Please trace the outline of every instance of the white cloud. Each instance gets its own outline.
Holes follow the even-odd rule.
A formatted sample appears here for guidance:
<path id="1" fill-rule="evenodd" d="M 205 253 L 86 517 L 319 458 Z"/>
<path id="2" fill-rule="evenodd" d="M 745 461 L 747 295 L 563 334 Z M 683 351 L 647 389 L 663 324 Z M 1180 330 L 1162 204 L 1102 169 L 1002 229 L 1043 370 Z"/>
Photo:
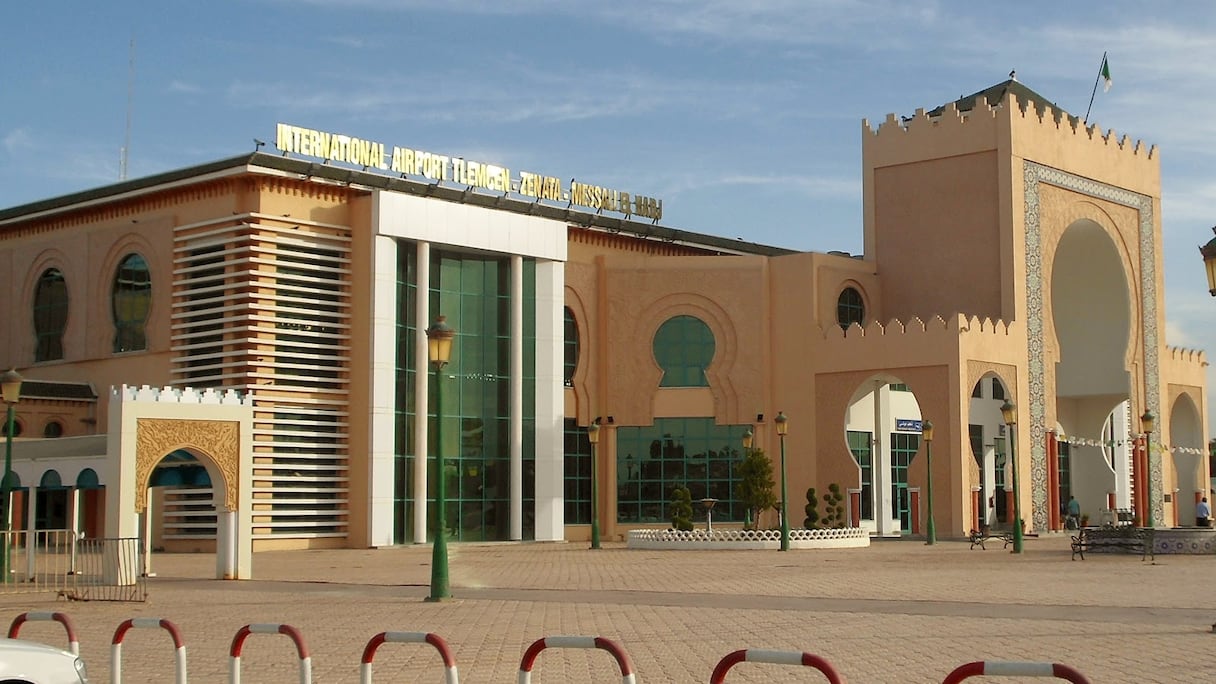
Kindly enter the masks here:
<path id="1" fill-rule="evenodd" d="M 200 93 L 203 89 L 195 84 L 175 79 L 170 81 L 167 87 L 167 91 L 174 93 L 185 93 L 189 94 Z"/>
<path id="2" fill-rule="evenodd" d="M 7 152 L 11 154 L 34 147 L 32 138 L 28 130 L 23 128 L 19 128 L 11 131 L 3 137 L 3 144 Z"/>

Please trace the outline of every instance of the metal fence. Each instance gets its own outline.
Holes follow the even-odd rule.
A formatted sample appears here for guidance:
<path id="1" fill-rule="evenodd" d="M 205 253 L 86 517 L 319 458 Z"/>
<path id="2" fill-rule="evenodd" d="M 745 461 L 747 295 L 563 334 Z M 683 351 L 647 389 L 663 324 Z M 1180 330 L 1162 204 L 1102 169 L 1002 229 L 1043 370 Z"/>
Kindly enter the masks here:
<path id="1" fill-rule="evenodd" d="M 135 538 L 93 539 L 80 539 L 73 530 L 14 530 L 0 532 L 3 545 L 0 549 L 0 594 L 52 592 L 71 600 L 143 601 L 147 599 L 146 578 L 142 572 L 139 540 Z"/>

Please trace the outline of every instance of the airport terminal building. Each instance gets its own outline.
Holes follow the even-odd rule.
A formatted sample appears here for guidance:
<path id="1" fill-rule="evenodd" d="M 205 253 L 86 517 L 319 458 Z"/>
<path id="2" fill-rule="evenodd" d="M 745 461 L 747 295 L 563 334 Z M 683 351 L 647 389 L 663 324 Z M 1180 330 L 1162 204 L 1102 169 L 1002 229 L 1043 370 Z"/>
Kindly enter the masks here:
<path id="1" fill-rule="evenodd" d="M 1150 509 L 1159 526 L 1187 522 L 1207 486 L 1205 354 L 1165 345 L 1160 174 L 1155 148 L 1084 125 L 1017 81 L 1007 81 L 943 107 L 861 126 L 864 254 L 799 252 L 663 226 L 661 200 L 613 188 L 288 125 L 278 126 L 275 148 L 0 211 L 0 277 L 7 285 L 0 359 L 25 379 L 16 411 L 11 514 L 15 528 L 75 529 L 91 536 L 145 536 L 153 549 L 216 551 L 218 576 L 250 577 L 254 550 L 423 544 L 433 537 L 435 481 L 446 482 L 448 534 L 453 541 L 586 540 L 596 492 L 602 532 L 611 539 L 635 528 L 665 526 L 673 487 L 716 500 L 714 522 L 741 523 L 745 514 L 735 495 L 744 432 L 777 460 L 776 414 L 788 415 L 787 472 L 792 525 L 800 526 L 807 488 L 840 485 L 852 523 L 882 537 L 918 533 L 924 521 L 924 420 L 935 424 L 932 465 L 938 535 L 960 537 L 979 525 L 1012 526 L 1015 472 L 1027 531 L 1061 529 L 1060 505 L 1074 495 L 1094 518 L 1113 508 Z M 450 364 L 438 372 L 428 364 L 426 329 L 441 315 L 456 332 Z M 1017 422 L 1007 427 L 999 410 L 1007 400 L 1017 406 Z M 594 453 L 586 432 L 593 421 L 602 428 Z M 1156 416 L 1149 435 L 1139 419 Z"/>

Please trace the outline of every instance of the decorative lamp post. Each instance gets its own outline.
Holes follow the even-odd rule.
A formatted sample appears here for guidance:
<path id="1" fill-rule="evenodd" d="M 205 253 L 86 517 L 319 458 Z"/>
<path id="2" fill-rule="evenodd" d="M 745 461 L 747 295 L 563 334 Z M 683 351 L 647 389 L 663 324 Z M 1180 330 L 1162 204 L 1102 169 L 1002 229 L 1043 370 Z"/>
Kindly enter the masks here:
<path id="1" fill-rule="evenodd" d="M 1210 294 L 1216 298 L 1216 238 L 1214 238 L 1207 243 L 1199 248 L 1205 264 Z M 1213 227 L 1213 232 L 1216 233 L 1216 227 Z"/>
<path id="2" fill-rule="evenodd" d="M 754 439 L 754 434 L 750 426 L 744 433 L 742 437 L 742 443 L 744 450 L 745 461 L 750 454 Z M 745 507 L 745 529 L 751 529 L 753 524 L 751 506 Z"/>
<path id="3" fill-rule="evenodd" d="M 932 545 L 936 543 L 935 523 L 933 510 L 932 457 L 931 446 L 933 439 L 933 425 L 931 421 L 925 420 L 922 425 L 922 436 L 925 443 L 926 451 L 927 477 L 927 505 L 928 515 L 926 545 Z"/>
<path id="4" fill-rule="evenodd" d="M 597 490 L 598 468 L 596 454 L 600 428 L 597 422 L 592 422 L 587 429 L 587 433 L 591 448 L 591 549 L 601 549 L 598 511 L 598 494 Z"/>
<path id="5" fill-rule="evenodd" d="M 790 531 L 788 511 L 789 505 L 787 490 L 786 459 L 785 438 L 788 431 L 788 417 L 780 411 L 774 420 L 780 440 L 781 458 L 781 495 L 782 499 L 781 522 L 781 532 L 780 551 L 788 551 L 790 547 Z"/>
<path id="6" fill-rule="evenodd" d="M 444 463 L 442 433 L 443 390 L 442 371 L 449 362 L 455 330 L 446 324 L 446 316 L 440 315 L 426 331 L 428 342 L 428 357 L 435 369 L 436 395 L 435 451 L 436 471 L 436 519 L 433 547 L 430 594 L 426 600 L 433 602 L 450 599 L 448 556 L 446 541 L 446 477 Z"/>
<path id="7" fill-rule="evenodd" d="M 1014 517 L 1013 546 L 1012 553 L 1022 553 L 1024 540 L 1023 525 L 1020 509 L 1019 471 L 1016 453 L 1016 445 L 1015 428 L 1017 421 L 1015 405 L 1007 399 L 1001 407 L 1003 419 L 1006 425 L 1009 439 L 1009 457 L 1011 465 L 1014 491 Z"/>
<path id="8" fill-rule="evenodd" d="M 1140 419 L 1142 431 L 1145 436 L 1145 477 L 1146 527 L 1151 528 L 1155 527 L 1153 512 L 1152 489 L 1152 470 L 1151 466 L 1152 446 L 1152 434 L 1155 429 L 1155 415 L 1147 409 Z"/>
<path id="9" fill-rule="evenodd" d="M 19 401 L 23 378 L 14 368 L 0 375 L 0 392 L 7 406 L 6 435 L 6 445 L 3 477 L 0 481 L 0 499 L 3 503 L 5 519 L 4 524 L 4 552 L 0 556 L 2 578 L 0 582 L 7 583 L 11 582 L 12 515 L 11 489 L 12 485 L 12 443 L 14 435 L 15 417 L 15 406 Z"/>

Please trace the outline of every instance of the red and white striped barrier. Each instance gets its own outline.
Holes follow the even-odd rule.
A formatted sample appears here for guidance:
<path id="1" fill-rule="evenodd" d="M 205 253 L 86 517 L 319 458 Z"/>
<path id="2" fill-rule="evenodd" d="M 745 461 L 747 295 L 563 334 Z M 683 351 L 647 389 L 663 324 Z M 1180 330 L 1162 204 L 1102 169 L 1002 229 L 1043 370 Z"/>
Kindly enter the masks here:
<path id="1" fill-rule="evenodd" d="M 1070 666 L 1057 663 L 1002 661 L 976 661 L 959 666 L 943 680 L 943 684 L 955 684 L 973 676 L 1050 677 L 1066 680 L 1075 684 L 1089 684 L 1089 680 L 1082 674 Z"/>
<path id="2" fill-rule="evenodd" d="M 458 684 L 459 680 L 455 660 L 445 640 L 433 633 L 411 632 L 383 632 L 376 635 L 367 643 L 362 656 L 362 661 L 360 670 L 361 684 L 372 684 L 372 664 L 377 650 L 383 643 L 425 643 L 433 645 L 442 658 L 445 670 L 445 684 Z"/>
<path id="3" fill-rule="evenodd" d="M 23 624 L 29 621 L 57 621 L 63 625 L 67 634 L 69 645 L 68 650 L 74 655 L 79 655 L 79 643 L 74 626 L 70 619 L 64 612 L 46 612 L 32 611 L 18 615 L 11 624 L 7 636 L 11 639 L 16 639 Z"/>
<path id="4" fill-rule="evenodd" d="M 244 642 L 250 634 L 283 634 L 291 638 L 296 647 L 300 663 L 300 684 L 311 684 L 312 680 L 311 669 L 311 659 L 307 647 L 299 630 L 289 625 L 281 624 L 250 624 L 239 629 L 234 637 L 230 649 L 230 684 L 240 684 L 240 664 L 241 652 Z"/>
<path id="5" fill-rule="evenodd" d="M 537 640 L 528 647 L 521 661 L 518 679 L 518 684 L 530 684 L 532 670 L 536 659 L 540 652 L 547 648 L 598 648 L 609 652 L 616 660 L 622 675 L 622 684 L 634 684 L 636 680 L 631 662 L 626 652 L 617 644 L 610 640 L 599 637 L 579 636 L 552 636 Z"/>
<path id="6" fill-rule="evenodd" d="M 793 651 L 778 651 L 759 649 L 745 649 L 730 653 L 720 660 L 711 675 L 710 684 L 722 684 L 725 680 L 726 673 L 735 665 L 742 662 L 748 662 L 811 667 L 821 672 L 831 684 L 843 684 L 844 680 L 829 662 L 821 657 L 809 653 Z"/>
<path id="7" fill-rule="evenodd" d="M 122 643 L 127 632 L 132 628 L 161 628 L 168 632 L 172 638 L 175 650 L 175 675 L 177 684 L 186 684 L 187 680 L 186 651 L 184 641 L 177 626 L 169 620 L 156 618 L 134 618 L 125 621 L 119 625 L 113 636 L 111 652 L 111 684 L 121 684 L 121 659 Z"/>

